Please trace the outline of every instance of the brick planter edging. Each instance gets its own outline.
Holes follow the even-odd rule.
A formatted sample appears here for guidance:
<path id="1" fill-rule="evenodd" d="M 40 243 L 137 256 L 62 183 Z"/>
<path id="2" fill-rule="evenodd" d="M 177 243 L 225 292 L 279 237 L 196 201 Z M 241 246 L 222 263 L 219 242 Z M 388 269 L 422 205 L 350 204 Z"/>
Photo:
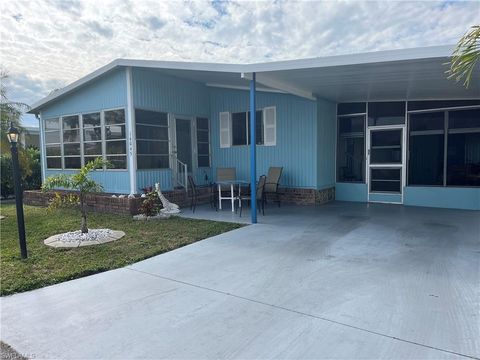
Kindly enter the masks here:
<path id="1" fill-rule="evenodd" d="M 143 200 L 141 197 L 129 198 L 126 196 L 122 198 L 118 197 L 112 197 L 113 194 L 98 193 L 87 195 L 85 199 L 88 211 L 130 215 L 135 215 L 139 213 L 139 208 Z M 44 192 L 38 190 L 24 191 L 24 201 L 25 205 L 42 206 L 46 207 L 57 192 L 63 194 L 74 193 L 76 192 L 60 190 Z M 184 190 L 175 190 L 168 192 L 164 192 L 165 197 L 170 201 L 182 207 L 186 207 L 190 206 L 190 198 Z M 207 203 L 210 201 L 210 188 L 199 188 L 198 204 Z"/>
<path id="2" fill-rule="evenodd" d="M 118 214 L 136 214 L 141 203 L 141 198 L 130 199 L 126 197 L 122 198 L 116 197 L 112 197 L 112 194 L 98 193 L 100 194 L 91 194 L 86 196 L 85 200 L 88 211 L 100 212 L 104 212 Z M 45 192 L 36 190 L 34 191 L 24 191 L 24 203 L 27 205 L 42 206 L 46 207 L 57 192 L 61 194 L 75 193 L 76 192 L 60 190 Z"/>
<path id="3" fill-rule="evenodd" d="M 135 215 L 139 213 L 139 208 L 143 199 L 139 197 L 131 198 L 126 197 L 120 198 L 118 196 L 112 197 L 113 194 L 101 193 L 86 195 L 86 202 L 88 211 L 130 215 Z M 297 188 L 284 188 L 280 189 L 280 199 L 282 203 L 302 205 L 320 205 L 334 200 L 335 196 L 335 187 L 321 190 Z M 55 191 L 43 192 L 38 190 L 24 191 L 24 203 L 28 205 L 48 207 L 49 202 L 54 196 L 55 192 L 66 194 L 75 192 L 61 190 Z M 164 192 L 165 197 L 170 201 L 182 207 L 186 207 L 190 206 L 190 196 L 183 190 L 173 190 L 175 191 Z M 206 187 L 204 188 L 199 188 L 198 200 L 198 204 L 210 203 L 210 188 Z"/>

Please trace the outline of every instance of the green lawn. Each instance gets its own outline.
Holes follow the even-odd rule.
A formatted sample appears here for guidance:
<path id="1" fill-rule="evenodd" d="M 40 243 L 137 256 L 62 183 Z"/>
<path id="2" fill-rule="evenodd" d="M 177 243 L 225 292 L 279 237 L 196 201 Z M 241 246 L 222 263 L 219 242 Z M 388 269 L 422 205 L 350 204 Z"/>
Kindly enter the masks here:
<path id="1" fill-rule="evenodd" d="M 0 294 L 5 295 L 34 289 L 120 267 L 187 245 L 199 240 L 241 227 L 242 225 L 229 223 L 173 217 L 167 220 L 151 221 L 133 221 L 130 216 L 90 213 L 88 219 L 88 228 L 107 228 L 124 231 L 127 235 L 119 240 L 107 244 L 68 249 L 56 249 L 44 245 L 43 240 L 54 234 L 80 229 L 80 214 L 73 210 L 59 210 L 50 214 L 45 208 L 25 206 L 25 218 L 28 254 L 28 259 L 20 260 L 15 209 L 14 204 L 4 204 L 0 206 L 1 214 L 7 217 L 0 221 Z"/>

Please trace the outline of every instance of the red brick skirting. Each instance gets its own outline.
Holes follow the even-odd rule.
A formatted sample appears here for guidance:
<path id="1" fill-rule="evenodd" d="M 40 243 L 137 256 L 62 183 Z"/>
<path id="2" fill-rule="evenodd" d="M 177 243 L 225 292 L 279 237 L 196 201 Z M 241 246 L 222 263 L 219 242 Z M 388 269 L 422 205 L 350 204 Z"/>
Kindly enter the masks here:
<path id="1" fill-rule="evenodd" d="M 138 196 L 131 199 L 127 197 L 119 198 L 116 194 L 116 197 L 112 197 L 113 194 L 102 193 L 87 195 L 86 202 L 89 211 L 133 215 L 138 214 L 142 199 Z M 334 200 L 336 190 L 332 187 L 324 190 L 293 188 L 286 188 L 280 189 L 279 199 L 282 203 L 302 205 L 319 205 Z M 49 201 L 54 195 L 55 191 L 45 192 L 45 193 L 38 190 L 24 191 L 24 202 L 26 205 L 41 206 L 48 206 Z M 164 192 L 165 197 L 170 201 L 182 207 L 188 207 L 190 204 L 190 196 L 183 190 L 175 190 L 168 192 Z M 198 204 L 209 203 L 210 199 L 210 188 L 199 188 Z M 276 197 L 271 195 L 267 198 L 271 201 L 276 200 Z M 57 191 L 61 193 L 69 193 L 66 191 Z"/>
<path id="2" fill-rule="evenodd" d="M 295 204 L 300 205 L 320 205 L 334 200 L 335 196 L 335 187 L 330 188 L 321 190 L 314 189 L 296 188 L 281 188 L 279 192 L 280 192 L 280 201 L 283 203 Z M 269 195 L 267 199 L 274 200 L 277 198 L 273 195 Z"/>
<path id="3" fill-rule="evenodd" d="M 143 199 L 138 196 L 130 199 L 126 196 L 121 198 L 116 195 L 112 197 L 113 194 L 101 193 L 91 194 L 86 197 L 86 202 L 89 211 L 119 214 L 127 214 L 134 215 L 139 213 L 139 208 Z M 69 191 L 56 191 L 42 192 L 38 190 L 24 192 L 24 202 L 26 205 L 41 206 L 48 206 L 49 202 L 54 196 L 55 192 L 66 194 Z M 184 190 L 174 190 L 176 191 L 164 192 L 165 197 L 170 201 L 182 207 L 186 207 L 190 206 L 190 198 Z M 210 201 L 210 188 L 199 188 L 198 204 L 207 203 Z"/>

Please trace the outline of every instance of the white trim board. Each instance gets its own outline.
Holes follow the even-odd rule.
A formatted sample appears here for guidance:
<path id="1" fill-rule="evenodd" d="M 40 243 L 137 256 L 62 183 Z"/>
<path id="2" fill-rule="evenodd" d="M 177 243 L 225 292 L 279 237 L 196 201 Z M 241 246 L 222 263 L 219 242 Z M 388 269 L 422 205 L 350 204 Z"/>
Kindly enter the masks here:
<path id="1" fill-rule="evenodd" d="M 135 117 L 133 101 L 133 90 L 132 88 L 133 84 L 132 67 L 127 67 L 125 71 L 126 75 L 126 85 L 127 99 L 126 116 L 125 123 L 127 127 L 126 141 L 127 149 L 127 166 L 129 173 L 130 195 L 137 193 L 136 174 L 137 167 L 136 160 L 136 145 L 135 122 Z"/>

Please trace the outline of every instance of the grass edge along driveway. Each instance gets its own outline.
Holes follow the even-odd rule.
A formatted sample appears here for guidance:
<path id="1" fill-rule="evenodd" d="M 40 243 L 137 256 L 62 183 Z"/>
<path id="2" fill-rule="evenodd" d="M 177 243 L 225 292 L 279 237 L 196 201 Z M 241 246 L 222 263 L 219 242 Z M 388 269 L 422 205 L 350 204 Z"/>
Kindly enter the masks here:
<path id="1" fill-rule="evenodd" d="M 50 212 L 41 207 L 25 206 L 25 222 L 28 252 L 28 259 L 20 260 L 15 209 L 13 204 L 0 204 L 1 214 L 7 217 L 0 222 L 0 295 L 3 296 L 35 289 L 125 266 L 162 253 L 167 252 L 203 239 L 242 227 L 240 224 L 173 217 L 167 220 L 149 221 L 133 221 L 132 216 L 94 213 L 90 213 L 88 219 L 88 228 L 107 228 L 124 231 L 127 235 L 119 240 L 106 244 L 67 249 L 54 249 L 43 244 L 43 240 L 54 234 L 80 229 L 80 217 L 77 211 L 65 209 Z"/>

